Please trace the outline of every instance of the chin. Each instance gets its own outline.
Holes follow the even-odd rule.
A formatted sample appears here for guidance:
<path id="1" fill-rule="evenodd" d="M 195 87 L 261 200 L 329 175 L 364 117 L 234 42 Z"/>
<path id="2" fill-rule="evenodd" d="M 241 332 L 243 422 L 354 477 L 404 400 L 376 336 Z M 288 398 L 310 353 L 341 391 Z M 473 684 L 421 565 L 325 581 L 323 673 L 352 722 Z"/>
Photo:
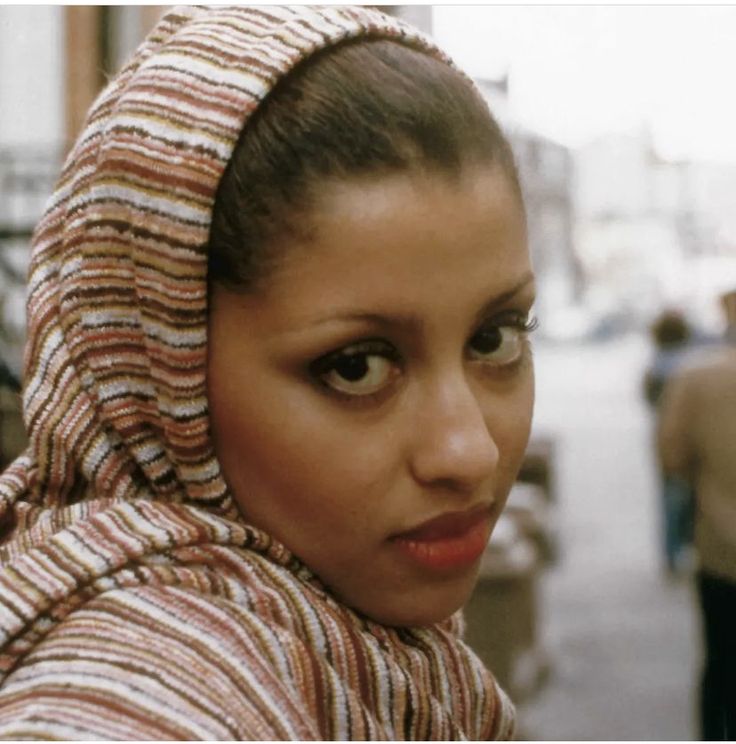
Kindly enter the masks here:
<path id="1" fill-rule="evenodd" d="M 421 627 L 433 625 L 445 621 L 465 605 L 474 590 L 478 572 L 476 568 L 471 574 L 452 579 L 448 578 L 438 583 L 409 588 L 403 591 L 389 594 L 372 602 L 356 603 L 354 607 L 375 621 L 387 626 L 400 627 Z"/>
<path id="2" fill-rule="evenodd" d="M 378 620 L 382 624 L 390 627 L 405 628 L 418 628 L 432 626 L 441 623 L 451 617 L 458 610 L 462 607 L 464 602 L 447 610 L 443 609 L 439 611 L 436 607 L 420 608 L 414 607 L 408 608 L 403 613 L 401 610 L 388 613 Z"/>

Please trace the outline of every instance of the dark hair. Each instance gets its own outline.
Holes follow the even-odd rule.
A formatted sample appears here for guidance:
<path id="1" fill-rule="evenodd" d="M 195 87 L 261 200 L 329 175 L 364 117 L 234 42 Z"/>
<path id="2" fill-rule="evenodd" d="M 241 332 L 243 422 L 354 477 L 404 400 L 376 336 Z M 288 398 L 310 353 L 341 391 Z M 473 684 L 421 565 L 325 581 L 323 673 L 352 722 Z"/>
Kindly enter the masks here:
<path id="1" fill-rule="evenodd" d="M 690 328 L 684 316 L 678 310 L 666 310 L 655 321 L 651 329 L 652 335 L 656 344 L 660 347 L 676 346 L 684 343 L 689 339 L 690 333 Z"/>
<path id="2" fill-rule="evenodd" d="M 301 234 L 316 182 L 325 177 L 354 177 L 373 172 L 426 169 L 458 177 L 464 167 L 477 163 L 499 163 L 522 202 L 520 186 L 511 148 L 479 93 L 466 76 L 439 59 L 395 41 L 376 39 L 347 42 L 321 52 L 300 65 L 277 84 L 245 126 L 217 191 L 210 236 L 209 279 L 234 288 L 248 289 L 265 274 L 275 259 L 274 238 Z"/>

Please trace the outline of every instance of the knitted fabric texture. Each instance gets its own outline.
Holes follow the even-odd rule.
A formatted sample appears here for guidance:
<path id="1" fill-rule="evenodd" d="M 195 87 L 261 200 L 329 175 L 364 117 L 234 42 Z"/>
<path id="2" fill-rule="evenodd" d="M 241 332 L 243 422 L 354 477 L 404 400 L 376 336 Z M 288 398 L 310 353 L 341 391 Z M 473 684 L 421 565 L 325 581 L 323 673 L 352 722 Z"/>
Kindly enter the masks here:
<path id="1" fill-rule="evenodd" d="M 340 604 L 295 556 L 267 535 L 243 522 L 226 487 L 210 441 L 206 394 L 207 240 L 216 188 L 245 122 L 279 79 L 312 53 L 350 38 L 387 37 L 445 59 L 426 37 L 370 8 L 183 8 L 168 13 L 95 103 L 35 235 L 30 273 L 24 405 L 31 446 L 0 478 L 0 517 L 6 534 L 0 549 L 0 737 L 55 739 L 508 739 L 513 733 L 513 709 L 488 672 L 459 638 L 459 618 L 421 629 L 387 628 Z"/>

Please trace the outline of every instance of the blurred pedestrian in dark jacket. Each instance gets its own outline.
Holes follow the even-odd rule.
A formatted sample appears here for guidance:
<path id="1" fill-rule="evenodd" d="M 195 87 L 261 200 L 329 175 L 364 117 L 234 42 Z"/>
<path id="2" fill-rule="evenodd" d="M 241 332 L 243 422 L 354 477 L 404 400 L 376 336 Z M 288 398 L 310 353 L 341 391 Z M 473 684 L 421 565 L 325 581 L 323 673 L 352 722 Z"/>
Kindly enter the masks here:
<path id="1" fill-rule="evenodd" d="M 4 388 L 16 393 L 20 392 L 21 387 L 20 382 L 3 360 L 0 358 L 0 387 Z"/>
<path id="2" fill-rule="evenodd" d="M 660 472 L 661 517 L 660 521 L 665 568 L 670 574 L 674 574 L 682 567 L 686 549 L 692 544 L 693 532 L 694 496 L 689 482 L 676 473 Z M 658 411 L 660 399 L 667 383 L 674 375 L 690 350 L 691 331 L 683 314 L 674 310 L 666 310 L 656 319 L 651 328 L 651 333 L 655 348 L 653 360 L 644 377 L 644 392 L 646 399 L 654 410 Z"/>
<path id="3" fill-rule="evenodd" d="M 20 394 L 21 386 L 20 382 L 3 360 L 0 358 L 0 469 L 6 467 L 25 448 L 27 439 L 22 418 L 22 410 Z"/>
<path id="4" fill-rule="evenodd" d="M 696 494 L 695 545 L 698 562 L 697 584 L 704 631 L 705 661 L 701 690 L 701 737 L 706 740 L 736 739 L 736 289 L 722 297 L 728 325 L 725 345 L 698 361 L 681 368 L 667 386 L 662 397 L 659 436 L 659 454 L 665 472 L 685 478 L 694 485 Z"/>

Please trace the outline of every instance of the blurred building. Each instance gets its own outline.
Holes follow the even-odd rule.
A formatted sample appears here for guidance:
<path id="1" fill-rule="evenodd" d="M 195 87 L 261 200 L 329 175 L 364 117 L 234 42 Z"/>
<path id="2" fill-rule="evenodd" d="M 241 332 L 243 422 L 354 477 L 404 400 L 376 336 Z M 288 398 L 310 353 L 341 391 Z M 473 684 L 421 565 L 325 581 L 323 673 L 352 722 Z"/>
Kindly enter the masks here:
<path id="1" fill-rule="evenodd" d="M 574 303 L 582 290 L 579 264 L 574 244 L 574 227 L 575 217 L 571 186 L 573 159 L 571 151 L 560 144 L 532 132 L 519 129 L 510 133 L 520 172 L 526 200 L 530 247 L 534 266 L 538 279 L 538 307 L 540 315 L 544 317 L 560 308 Z"/>
<path id="2" fill-rule="evenodd" d="M 487 101 L 491 110 L 510 139 L 519 170 L 526 203 L 530 250 L 538 282 L 537 313 L 544 318 L 575 302 L 582 291 L 582 276 L 574 244 L 574 228 L 575 220 L 572 181 L 574 163 L 572 151 L 562 145 L 523 127 L 510 116 L 508 102 L 508 79 L 494 80 L 480 79 L 476 82 Z"/>
<path id="3" fill-rule="evenodd" d="M 733 200 L 736 193 L 736 166 L 665 160 L 657 155 L 649 131 L 643 129 L 635 133 L 610 135 L 580 148 L 575 152 L 574 197 L 576 218 L 575 241 L 586 285 L 585 304 L 592 313 L 616 315 L 624 325 L 635 326 L 645 323 L 664 306 L 682 306 L 696 323 L 712 331 L 718 321 L 714 298 L 725 285 L 736 284 L 736 223 L 734 219 Z"/>
<path id="4" fill-rule="evenodd" d="M 0 360 L 6 363 L 15 376 L 19 376 L 24 332 L 25 279 L 28 259 L 28 238 L 50 192 L 58 170 L 63 128 L 63 91 L 62 82 L 63 40 L 61 32 L 63 9 L 59 7 L 19 6 L 1 6 L 0 11 L 0 100 L 3 106 L 0 121 Z"/>
<path id="5" fill-rule="evenodd" d="M 16 376 L 20 376 L 25 326 L 25 286 L 31 233 L 53 189 L 63 158 L 81 127 L 90 105 L 109 77 L 118 69 L 159 17 L 165 6 L 66 6 L 2 5 L 0 9 L 0 100 L 3 106 L 0 121 L 0 357 Z"/>

